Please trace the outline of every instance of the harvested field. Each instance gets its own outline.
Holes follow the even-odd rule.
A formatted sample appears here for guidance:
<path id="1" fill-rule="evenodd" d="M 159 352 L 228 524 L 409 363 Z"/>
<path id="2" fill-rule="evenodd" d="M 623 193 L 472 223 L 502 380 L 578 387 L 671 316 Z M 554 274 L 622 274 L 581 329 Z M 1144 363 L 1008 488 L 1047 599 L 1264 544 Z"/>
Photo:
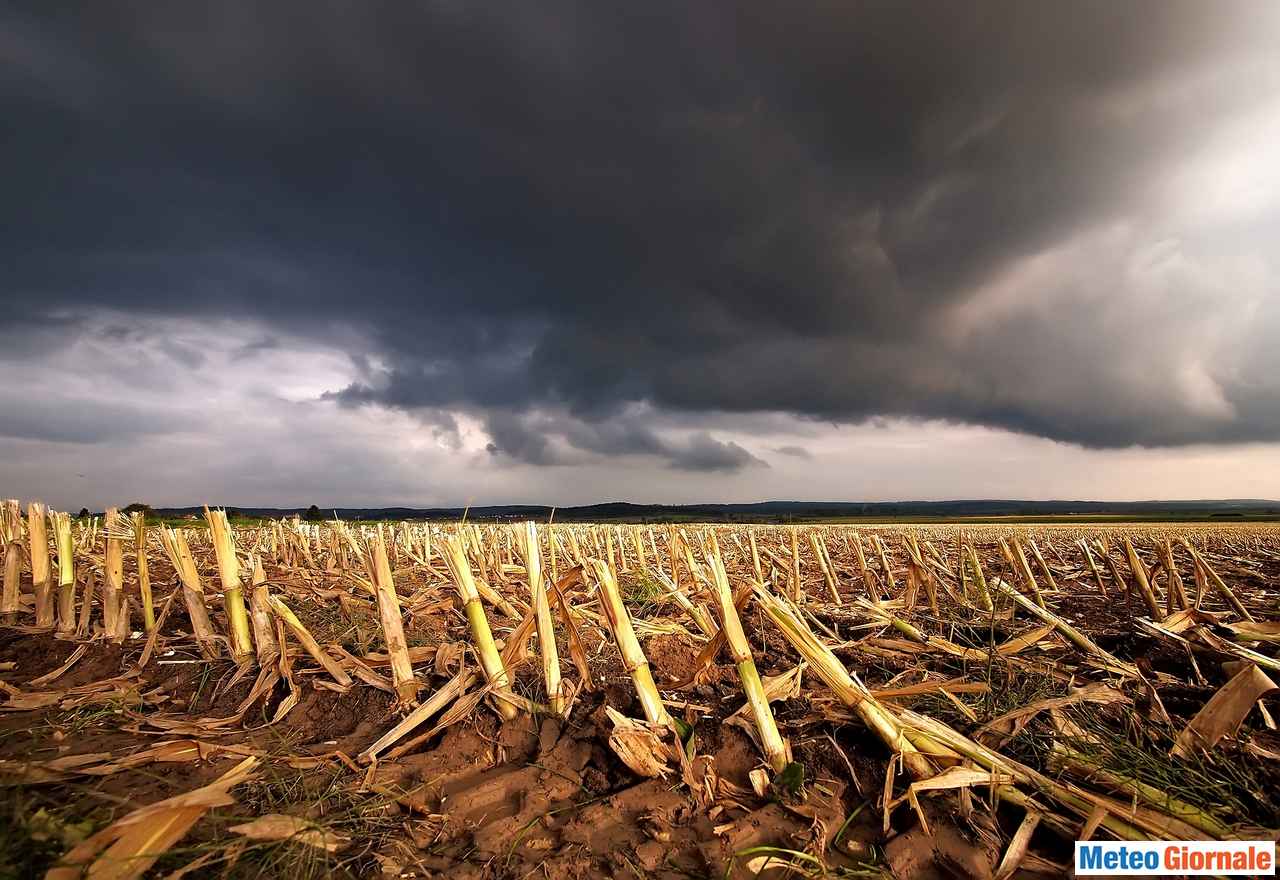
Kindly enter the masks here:
<path id="1" fill-rule="evenodd" d="M 1280 824 L 1280 735 L 1278 731 L 1280 528 L 1264 525 L 654 527 L 599 525 L 282 522 L 235 530 L 214 510 L 203 527 L 176 531 L 110 513 L 102 524 L 8 503 L 3 522 L 7 555 L 0 630 L 0 876 L 193 877 L 1028 877 L 1066 874 L 1074 839 L 1274 839 Z"/>

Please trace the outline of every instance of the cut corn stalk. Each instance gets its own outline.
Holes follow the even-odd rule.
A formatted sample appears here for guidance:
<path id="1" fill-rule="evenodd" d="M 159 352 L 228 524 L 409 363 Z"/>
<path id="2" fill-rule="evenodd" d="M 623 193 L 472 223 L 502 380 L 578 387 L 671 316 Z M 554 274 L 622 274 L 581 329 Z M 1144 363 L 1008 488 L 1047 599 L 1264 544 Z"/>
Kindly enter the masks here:
<path id="1" fill-rule="evenodd" d="M 402 614 L 382 533 L 380 529 L 372 539 L 365 553 L 370 578 L 375 588 L 387 652 L 391 660 L 392 677 L 397 694 L 402 701 L 409 703 L 416 701 L 418 693 L 418 683 L 414 674 L 403 629 Z"/>
<path id="2" fill-rule="evenodd" d="M 358 756 L 360 761 L 367 763 L 377 758 L 380 753 L 393 746 L 428 719 L 437 713 L 464 693 L 475 683 L 477 677 L 473 670 L 463 669 L 446 684 L 439 688 L 425 701 L 415 708 L 404 718 Z"/>
<path id="3" fill-rule="evenodd" d="M 207 659 L 217 658 L 221 652 L 215 631 L 210 621 L 202 587 L 195 561 L 183 531 L 161 525 L 160 532 L 161 544 L 179 578 L 185 604 L 194 635 L 202 653 Z"/>
<path id="4" fill-rule="evenodd" d="M 117 617 L 123 596 L 123 541 L 131 532 L 117 508 L 108 508 L 105 513 L 104 528 L 106 535 L 103 589 L 102 591 L 103 625 L 107 633 L 113 636 L 118 632 Z"/>
<path id="5" fill-rule="evenodd" d="M 250 615 L 253 631 L 253 640 L 259 664 L 264 667 L 271 666 L 278 656 L 280 648 L 277 642 L 267 579 L 259 557 L 251 553 L 249 563 L 251 572 Z"/>
<path id="6" fill-rule="evenodd" d="M 444 549 L 444 558 L 449 569 L 469 623 L 475 650 L 487 681 L 493 688 L 505 691 L 509 688 L 510 680 L 494 641 L 475 581 L 473 573 L 461 540 L 456 534 L 445 538 Z M 496 695 L 495 706 L 500 715 L 507 720 L 514 719 L 518 713 L 515 707 L 509 702 Z"/>
<path id="7" fill-rule="evenodd" d="M 1077 542 L 1084 556 L 1088 567 L 1091 571 L 1102 595 L 1107 597 L 1107 591 L 1100 571 L 1097 566 L 1092 553 L 1086 540 L 1081 540 Z"/>
<path id="8" fill-rule="evenodd" d="M 980 607 L 986 611 L 994 610 L 987 582 L 975 550 L 972 546 L 968 546 L 968 557 L 977 590 Z"/>
<path id="9" fill-rule="evenodd" d="M 123 596 L 117 616 L 116 625 L 116 629 L 113 640 L 118 643 L 122 643 L 129 638 L 132 630 L 131 623 L 131 601 L 129 597 Z"/>
<path id="10" fill-rule="evenodd" d="M 268 600 L 270 607 L 281 619 L 310 656 L 343 688 L 352 685 L 352 680 L 345 670 L 324 651 L 304 625 L 279 597 L 270 596 Z"/>
<path id="11" fill-rule="evenodd" d="M 1209 581 L 1235 611 L 1246 620 L 1254 620 L 1252 616 L 1235 594 L 1203 557 L 1185 538 L 1182 542 L 1192 557 L 1198 569 L 1206 575 Z"/>
<path id="12" fill-rule="evenodd" d="M 781 773 L 791 761 L 790 747 L 778 730 L 746 637 L 736 610 L 724 565 L 719 555 L 715 553 L 708 560 L 714 586 L 713 591 L 720 607 L 722 626 L 730 652 L 737 667 L 745 696 L 751 708 L 757 732 L 768 763 L 775 773 Z"/>
<path id="13" fill-rule="evenodd" d="M 873 575 L 868 566 L 860 533 L 855 532 L 853 542 L 856 553 L 859 570 L 870 600 L 878 603 L 882 598 L 878 589 L 875 584 Z"/>
<path id="14" fill-rule="evenodd" d="M 562 688 L 559 660 L 552 617 L 542 570 L 541 553 L 536 525 L 531 521 L 516 529 L 516 538 L 523 557 L 527 578 L 530 584 L 532 604 L 537 633 L 538 649 L 543 668 L 548 704 L 553 715 L 562 715 L 565 707 L 565 695 Z M 642 553 L 642 547 L 637 532 L 636 541 L 638 552 Z"/>
<path id="15" fill-rule="evenodd" d="M 1136 667 L 1115 657 L 1101 648 L 1083 634 L 1060 617 L 1047 609 L 1033 603 L 1016 590 L 997 579 L 993 584 L 998 590 L 1012 599 L 1022 608 L 1043 622 L 1051 625 L 1080 650 L 1100 660 L 1105 667 L 1113 671 L 1136 678 L 1141 677 Z"/>
<path id="16" fill-rule="evenodd" d="M 88 638 L 92 633 L 91 615 L 96 587 L 95 574 L 93 568 L 88 568 L 85 573 L 85 584 L 84 593 L 81 600 L 79 614 L 75 629 L 75 637 L 82 640 Z"/>
<path id="17" fill-rule="evenodd" d="M 837 605 L 842 604 L 833 573 L 829 565 L 821 535 L 811 531 L 808 536 L 811 547 L 833 602 Z"/>
<path id="18" fill-rule="evenodd" d="M 1031 570 L 1021 546 L 1015 537 L 1006 542 L 1002 539 L 1000 543 L 1000 548 L 1008 563 L 1019 575 L 1026 586 L 1027 592 L 1035 598 L 1036 604 L 1043 608 L 1044 602 L 1034 576 Z"/>
<path id="19" fill-rule="evenodd" d="M 4 558 L 3 588 L 0 592 L 0 612 L 10 622 L 15 622 L 20 608 L 20 580 L 23 554 L 22 549 L 22 521 L 20 503 L 16 498 L 4 501 L 0 511 L 0 542 L 3 546 Z"/>
<path id="20" fill-rule="evenodd" d="M 985 747 L 930 717 L 888 704 L 887 708 L 902 725 L 908 736 L 918 742 L 931 742 L 935 747 L 963 757 L 988 770 L 1012 775 L 1016 784 L 1032 787 L 1063 804 L 1082 817 L 1088 817 L 1101 804 L 1109 807 L 1100 823 L 1121 840 L 1151 840 L 1151 834 L 1124 818 L 1136 818 L 1137 814 L 1123 805 L 1056 782 L 1031 768 Z M 1019 806 L 1027 807 L 1035 803 L 1024 794 L 1011 786 L 1003 786 L 996 789 L 997 796 Z"/>
<path id="21" fill-rule="evenodd" d="M 715 637 L 718 628 L 709 619 L 706 609 L 701 605 L 695 603 L 660 572 L 655 572 L 655 577 L 667 591 L 667 595 L 684 610 L 703 634 L 709 637 Z"/>
<path id="22" fill-rule="evenodd" d="M 52 576 L 46 522 L 47 511 L 42 503 L 33 502 L 28 505 L 28 542 L 35 600 L 36 627 L 49 630 L 54 624 L 54 609 Z"/>
<path id="23" fill-rule="evenodd" d="M 147 542 L 145 512 L 137 511 L 130 514 L 131 518 L 136 565 L 139 580 L 140 602 L 143 614 L 145 629 L 149 633 L 155 629 L 156 623 L 147 554 Z"/>
<path id="24" fill-rule="evenodd" d="M 885 583 L 890 595 L 896 589 L 896 585 L 892 570 L 888 558 L 885 546 L 879 535 L 872 535 L 872 540 L 877 552 L 878 557 L 885 580 Z"/>
<path id="25" fill-rule="evenodd" d="M 1231 828 L 1211 813 L 1172 796 L 1167 790 L 1150 785 L 1136 779 L 1122 777 L 1107 769 L 1095 758 L 1061 743 L 1055 743 L 1052 756 L 1055 765 L 1066 767 L 1084 778 L 1103 782 L 1108 787 L 1137 799 L 1208 835 L 1211 839 L 1220 840 L 1231 836 Z"/>
<path id="26" fill-rule="evenodd" d="M 764 584 L 764 576 L 758 547 L 754 531 L 750 531 L 748 535 L 754 578 L 757 583 Z"/>
<path id="27" fill-rule="evenodd" d="M 228 620 L 232 657 L 239 663 L 251 659 L 254 652 L 249 620 L 245 605 L 234 541 L 224 510 L 210 510 L 206 507 L 205 512 L 216 557 L 224 594 L 224 605 Z"/>
<path id="28" fill-rule="evenodd" d="M 49 514 L 53 531 L 59 569 L 59 578 L 56 631 L 61 635 L 68 635 L 76 629 L 75 594 L 75 562 L 70 516 L 64 512 L 54 512 Z"/>
<path id="29" fill-rule="evenodd" d="M 1188 607 L 1188 602 L 1181 577 L 1177 570 L 1174 558 L 1172 541 L 1168 539 L 1159 545 L 1162 564 L 1166 573 L 1166 614 L 1172 614 L 1177 611 Z"/>
<path id="30" fill-rule="evenodd" d="M 1028 543 L 1034 557 L 1051 590 L 1056 592 L 1058 588 L 1056 580 L 1050 568 L 1035 541 L 1029 538 Z"/>
<path id="31" fill-rule="evenodd" d="M 1128 561 L 1143 599 L 1154 621 L 1159 622 L 1164 619 L 1164 615 L 1154 594 L 1145 565 L 1139 557 L 1130 539 L 1124 538 L 1124 548 Z"/>
<path id="32" fill-rule="evenodd" d="M 653 724 L 660 724 L 675 729 L 674 724 L 666 710 L 649 667 L 647 659 L 636 638 L 630 617 L 622 600 L 615 576 L 605 561 L 590 558 L 589 562 L 596 576 L 600 588 L 601 604 L 605 619 L 623 660 L 623 666 L 630 675 L 636 688 L 646 720 Z"/>
<path id="33" fill-rule="evenodd" d="M 901 725 L 890 715 L 861 682 L 852 676 L 840 661 L 810 629 L 798 612 L 786 602 L 762 588 L 755 588 L 755 594 L 762 608 L 796 650 L 841 702 L 855 711 L 867 726 L 878 735 L 893 754 L 901 754 L 904 766 L 914 779 L 923 779 L 933 775 L 934 769 L 927 757 L 904 735 Z"/>

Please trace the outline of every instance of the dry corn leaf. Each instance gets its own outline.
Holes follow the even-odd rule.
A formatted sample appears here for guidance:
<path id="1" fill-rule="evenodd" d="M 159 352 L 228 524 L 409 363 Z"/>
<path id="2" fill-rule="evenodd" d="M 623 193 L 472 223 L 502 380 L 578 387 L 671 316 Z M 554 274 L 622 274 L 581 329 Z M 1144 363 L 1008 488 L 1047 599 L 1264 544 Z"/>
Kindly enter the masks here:
<path id="1" fill-rule="evenodd" d="M 895 807 L 911 797 L 912 793 L 917 794 L 924 791 L 969 788 L 978 786 L 1013 784 L 1014 776 L 1008 773 L 992 772 L 959 766 L 953 766 L 930 778 L 911 783 L 907 793 L 892 802 Z"/>
<path id="2" fill-rule="evenodd" d="M 878 700 L 889 700 L 900 697 L 941 692 L 945 690 L 951 694 L 972 693 L 985 693 L 990 691 L 990 685 L 984 682 L 966 682 L 963 676 L 945 679 L 921 682 L 917 684 L 897 687 L 873 688 L 870 692 Z"/>
<path id="3" fill-rule="evenodd" d="M 434 661 L 434 670 L 437 675 L 446 676 L 451 676 L 460 668 L 465 656 L 466 648 L 466 642 L 457 641 L 453 642 L 444 642 L 437 646 Z"/>
<path id="4" fill-rule="evenodd" d="M 55 704 L 66 695 L 67 691 L 47 691 L 27 692 L 0 680 L 0 690 L 7 694 L 9 698 L 6 702 L 0 705 L 0 710 L 13 711 L 26 711 L 43 708 Z"/>
<path id="5" fill-rule="evenodd" d="M 1188 608 L 1180 610 L 1160 621 L 1160 626 L 1167 631 L 1177 634 L 1185 632 L 1202 623 L 1216 623 L 1224 614 L 1213 614 L 1193 608 Z"/>
<path id="6" fill-rule="evenodd" d="M 1022 821 L 1014 834 L 994 875 L 993 880 L 1008 880 L 1013 877 L 1018 868 L 1022 864 L 1031 841 L 1032 834 L 1040 822 L 1041 814 L 1034 810 L 1028 809 Z"/>
<path id="7" fill-rule="evenodd" d="M 249 777 L 257 759 L 248 757 L 214 782 L 201 788 L 135 810 L 72 849 L 46 876 L 46 880 L 79 880 L 87 867 L 87 876 L 96 880 L 127 880 L 141 876 L 211 808 L 235 803 L 229 790 Z"/>
<path id="8" fill-rule="evenodd" d="M 606 712 L 614 727 L 609 739 L 610 746 L 618 756 L 633 772 L 645 777 L 664 777 L 671 771 L 666 762 L 671 751 L 654 727 L 643 722 L 626 717 L 610 707 L 606 706 Z"/>
<path id="9" fill-rule="evenodd" d="M 1247 641 L 1280 642 L 1280 621 L 1242 621 L 1226 625 L 1235 635 Z"/>
<path id="10" fill-rule="evenodd" d="M 573 612 L 565 595 L 575 582 L 581 579 L 582 567 L 576 566 L 553 584 L 553 593 L 566 634 L 571 658 L 581 679 L 581 687 L 585 690 L 594 690 L 595 686 L 592 676 L 586 650 L 580 636 Z"/>
<path id="11" fill-rule="evenodd" d="M 253 840 L 291 840 L 334 853 L 348 843 L 347 839 L 318 827 L 313 823 L 300 817 L 281 814 L 264 814 L 250 822 L 230 827 L 231 831 Z"/>
<path id="12" fill-rule="evenodd" d="M 1191 756 L 1196 748 L 1211 748 L 1222 738 L 1235 732 L 1260 698 L 1264 695 L 1276 689 L 1276 685 L 1257 665 L 1249 664 L 1218 690 L 1194 717 L 1178 737 L 1171 751 L 1173 755 L 1186 758 Z"/>
<path id="13" fill-rule="evenodd" d="M 885 810 L 886 819 L 891 811 L 905 801 L 909 801 L 926 833 L 932 833 L 924 811 L 918 799 L 920 792 L 935 790 L 966 789 L 986 785 L 992 786 L 1013 784 L 1015 778 L 1011 773 L 991 772 L 959 766 L 952 766 L 930 778 L 914 781 L 908 788 L 906 793 L 895 800 L 886 803 Z"/>
<path id="14" fill-rule="evenodd" d="M 1121 692 L 1104 684 L 1094 683 L 1078 689 L 1064 696 L 1039 700 L 995 718 L 978 730 L 977 735 L 980 740 L 987 734 L 998 735 L 1002 742 L 1015 735 L 1037 714 L 1043 711 L 1085 702 L 1107 704 L 1119 702 L 1128 702 L 1128 698 Z"/>
<path id="15" fill-rule="evenodd" d="M 1034 628 L 997 646 L 995 651 L 1002 656 L 1010 656 L 1015 655 L 1029 647 L 1036 644 L 1054 632 L 1055 626 L 1051 624 L 1047 624 Z"/>
<path id="16" fill-rule="evenodd" d="M 71 669 L 88 651 L 88 645 L 81 644 L 75 649 L 61 666 L 48 673 L 32 679 L 28 682 L 28 686 L 39 687 L 50 683 Z"/>
<path id="17" fill-rule="evenodd" d="M 475 672 L 463 666 L 451 680 L 436 691 L 431 697 L 424 701 L 397 724 L 359 755 L 360 761 L 371 761 L 380 753 L 394 745 L 446 705 L 465 693 L 478 680 Z"/>
<path id="18" fill-rule="evenodd" d="M 790 670 L 776 675 L 762 677 L 762 688 L 767 699 L 771 702 L 797 698 L 801 693 L 801 685 L 803 672 L 807 664 L 802 662 Z M 725 722 L 731 722 L 736 718 L 749 719 L 752 707 L 748 701 L 727 718 Z"/>

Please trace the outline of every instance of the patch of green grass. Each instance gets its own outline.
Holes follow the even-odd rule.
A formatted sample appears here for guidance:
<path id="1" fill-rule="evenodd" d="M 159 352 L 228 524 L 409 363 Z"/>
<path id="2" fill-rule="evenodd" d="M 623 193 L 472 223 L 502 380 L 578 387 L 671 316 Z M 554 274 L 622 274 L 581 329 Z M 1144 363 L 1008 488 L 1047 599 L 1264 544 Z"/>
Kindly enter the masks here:
<path id="1" fill-rule="evenodd" d="M 1217 816 L 1227 823 L 1246 823 L 1268 828 L 1280 827 L 1280 795 L 1274 768 L 1245 749 L 1233 748 L 1230 739 L 1209 751 L 1199 750 L 1191 758 L 1183 759 L 1169 753 L 1179 731 L 1173 727 L 1147 719 L 1139 721 L 1130 714 L 1107 714 L 1085 707 L 1072 707 L 1064 711 L 1087 735 L 1064 740 L 1064 744 L 1086 756 L 1107 772 L 1119 779 L 1143 783 Z"/>
<path id="2" fill-rule="evenodd" d="M 110 726 L 114 727 L 119 725 L 121 716 L 125 710 L 141 711 L 144 707 L 141 697 L 134 690 L 125 695 L 86 704 L 76 708 L 51 712 L 46 718 L 49 726 L 73 735 L 95 727 Z"/>
<path id="3" fill-rule="evenodd" d="M 916 699 L 913 708 L 970 735 L 983 725 L 1005 714 L 1042 700 L 1065 695 L 1068 690 L 1066 684 L 1051 676 L 1009 666 L 998 660 L 984 669 L 970 666 L 969 674 L 972 679 L 985 681 L 989 688 L 986 692 L 957 695 L 978 719 L 976 725 L 950 699 L 939 693 L 925 694 Z M 1043 768 L 1053 741 L 1053 732 L 1046 727 L 1034 722 L 1021 731 L 1000 750 L 1006 754 L 1038 768 Z"/>
<path id="4" fill-rule="evenodd" d="M 385 649 L 380 621 L 375 606 L 358 606 L 351 610 L 344 609 L 337 601 L 327 603 L 297 602 L 291 607 L 319 644 L 337 643 L 358 656 Z"/>
<path id="5" fill-rule="evenodd" d="M 664 585 L 646 571 L 633 570 L 619 576 L 619 586 L 622 597 L 625 604 L 634 606 L 645 607 L 661 604 L 667 600 L 668 592 Z"/>

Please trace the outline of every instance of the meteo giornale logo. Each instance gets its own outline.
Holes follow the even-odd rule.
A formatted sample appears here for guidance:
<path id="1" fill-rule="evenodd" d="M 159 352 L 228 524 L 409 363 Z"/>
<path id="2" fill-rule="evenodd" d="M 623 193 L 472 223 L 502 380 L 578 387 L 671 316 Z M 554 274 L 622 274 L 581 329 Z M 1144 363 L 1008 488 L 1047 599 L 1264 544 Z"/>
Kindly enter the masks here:
<path id="1" fill-rule="evenodd" d="M 1078 876 L 1101 875 L 1163 876 L 1174 875 L 1262 876 L 1275 874 L 1275 843 L 1271 841 L 1146 841 L 1142 842 L 1075 842 L 1075 872 Z"/>

